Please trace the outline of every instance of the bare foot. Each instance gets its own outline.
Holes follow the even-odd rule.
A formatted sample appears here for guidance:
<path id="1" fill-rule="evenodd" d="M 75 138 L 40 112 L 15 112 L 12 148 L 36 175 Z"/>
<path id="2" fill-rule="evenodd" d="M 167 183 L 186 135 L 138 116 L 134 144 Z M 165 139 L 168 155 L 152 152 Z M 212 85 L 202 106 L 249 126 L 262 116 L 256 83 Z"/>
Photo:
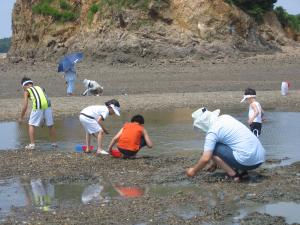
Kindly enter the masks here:
<path id="1" fill-rule="evenodd" d="M 207 169 L 208 172 L 214 172 L 217 168 L 217 164 L 212 162 L 212 164 L 211 162 Z"/>

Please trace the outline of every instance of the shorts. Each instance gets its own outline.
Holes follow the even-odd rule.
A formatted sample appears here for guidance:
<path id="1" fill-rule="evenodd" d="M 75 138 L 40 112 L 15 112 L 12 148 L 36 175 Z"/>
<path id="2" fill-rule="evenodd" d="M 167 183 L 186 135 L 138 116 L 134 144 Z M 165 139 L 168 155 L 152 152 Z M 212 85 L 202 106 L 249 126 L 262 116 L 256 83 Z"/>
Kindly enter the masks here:
<path id="1" fill-rule="evenodd" d="M 30 116 L 28 124 L 34 126 L 39 127 L 44 121 L 46 125 L 47 126 L 49 127 L 54 125 L 52 109 L 51 107 L 46 108 L 48 109 L 42 110 L 40 109 L 36 110 L 32 110 Z"/>
<path id="2" fill-rule="evenodd" d="M 213 152 L 213 155 L 220 157 L 224 162 L 232 168 L 236 170 L 251 170 L 255 169 L 261 165 L 261 163 L 251 166 L 246 166 L 239 163 L 235 158 L 233 154 L 233 150 L 228 146 L 220 143 L 217 143 Z"/>
<path id="3" fill-rule="evenodd" d="M 256 135 L 255 136 L 259 137 L 261 134 L 262 123 L 254 122 L 250 124 L 250 128 L 251 132 L 252 132 Z"/>
<path id="4" fill-rule="evenodd" d="M 89 118 L 83 115 L 80 115 L 79 118 L 80 121 L 86 132 L 86 133 L 93 134 L 97 133 L 101 131 L 102 131 L 102 129 L 98 122 L 94 119 Z"/>
<path id="5" fill-rule="evenodd" d="M 126 157 L 131 157 L 136 155 L 137 154 L 139 150 L 137 151 L 132 151 L 123 149 L 118 147 L 118 150 Z"/>

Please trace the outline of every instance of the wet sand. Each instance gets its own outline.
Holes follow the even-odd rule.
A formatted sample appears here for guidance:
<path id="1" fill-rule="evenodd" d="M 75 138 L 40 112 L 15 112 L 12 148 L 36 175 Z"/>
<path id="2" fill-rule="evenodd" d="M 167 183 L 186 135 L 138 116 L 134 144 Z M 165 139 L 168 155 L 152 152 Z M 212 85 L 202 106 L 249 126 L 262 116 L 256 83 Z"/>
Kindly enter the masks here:
<path id="1" fill-rule="evenodd" d="M 289 166 L 265 169 L 261 168 L 251 173 L 251 180 L 237 184 L 223 179 L 225 175 L 221 171 L 211 174 L 205 172 L 194 178 L 187 178 L 184 174 L 184 169 L 195 163 L 201 153 L 192 157 L 176 155 L 171 157 L 149 158 L 134 160 L 119 160 L 108 157 L 93 157 L 89 155 L 72 153 L 62 153 L 54 151 L 25 151 L 21 149 L 17 151 L 0 151 L 0 178 L 21 177 L 22 179 L 37 178 L 65 183 L 78 180 L 93 180 L 108 176 L 112 182 L 127 185 L 137 185 L 145 188 L 149 185 L 188 184 L 197 184 L 203 192 L 226 193 L 224 198 L 216 197 L 213 204 L 209 201 L 210 197 L 204 197 L 192 191 L 178 191 L 165 196 L 154 196 L 146 192 L 144 196 L 135 199 L 115 200 L 100 204 L 63 206 L 50 212 L 42 212 L 36 209 L 16 209 L 15 213 L 3 224 L 18 224 L 22 223 L 33 224 L 206 224 L 224 224 L 224 220 L 231 217 L 236 210 L 250 202 L 263 203 L 281 201 L 300 201 L 300 181 L 299 176 L 300 166 L 299 162 Z M 57 74 L 55 64 L 38 62 L 33 65 L 26 63 L 13 64 L 1 62 L 0 79 L 0 106 L 0 120 L 15 120 L 18 116 L 22 101 L 22 91 L 19 85 L 21 78 L 25 75 L 29 76 L 45 88 L 52 101 L 55 117 L 77 115 L 83 107 L 93 104 L 100 104 L 111 98 L 119 99 L 123 111 L 132 111 L 171 110 L 175 108 L 197 108 L 205 105 L 210 108 L 220 108 L 222 112 L 245 111 L 247 107 L 239 103 L 246 87 L 250 86 L 257 90 L 258 99 L 266 110 L 287 111 L 299 111 L 300 103 L 300 53 L 299 49 L 290 49 L 290 51 L 267 56 L 259 56 L 237 60 L 225 59 L 221 61 L 189 62 L 157 62 L 146 65 L 108 65 L 88 60 L 78 65 L 79 79 L 90 78 L 99 81 L 104 87 L 104 95 L 99 97 L 79 97 L 83 87 L 78 83 L 75 97 L 65 97 L 65 89 L 62 76 Z M 255 213 L 240 223 L 244 224 L 286 224 L 282 218 Z M 188 219 L 169 213 L 174 206 L 194 206 L 201 213 Z M 280 85 L 283 80 L 290 80 L 293 89 L 288 96 L 280 96 Z"/>
<path id="2" fill-rule="evenodd" d="M 112 199 L 108 202 L 62 206 L 46 213 L 30 208 L 16 209 L 5 224 L 21 224 L 24 220 L 28 224 L 158 224 L 217 224 L 224 224 L 224 220 L 230 218 L 239 208 L 247 206 L 248 202 L 262 203 L 284 201 L 300 201 L 300 180 L 299 173 L 300 167 L 299 163 L 280 168 L 266 169 L 261 168 L 250 173 L 251 179 L 238 184 L 224 178 L 225 174 L 221 171 L 210 173 L 203 172 L 193 179 L 185 176 L 184 169 L 194 163 L 197 157 L 175 156 L 164 158 L 148 158 L 132 160 L 121 160 L 112 158 L 108 156 L 92 157 L 86 154 L 70 153 L 27 151 L 19 151 L 1 152 L 0 177 L 20 177 L 24 180 L 38 178 L 49 180 L 53 183 L 66 183 L 83 180 L 99 180 L 108 177 L 112 183 L 128 186 L 138 186 L 146 190 L 148 185 L 165 185 L 193 184 L 199 186 L 199 191 L 191 190 L 174 191 L 164 195 L 156 196 L 146 191 L 142 197 L 117 200 Z M 253 217 L 252 213 L 240 224 L 286 224 L 282 218 L 263 215 L 255 212 Z M 170 212 L 178 207 L 192 207 L 201 213 L 187 219 Z"/>

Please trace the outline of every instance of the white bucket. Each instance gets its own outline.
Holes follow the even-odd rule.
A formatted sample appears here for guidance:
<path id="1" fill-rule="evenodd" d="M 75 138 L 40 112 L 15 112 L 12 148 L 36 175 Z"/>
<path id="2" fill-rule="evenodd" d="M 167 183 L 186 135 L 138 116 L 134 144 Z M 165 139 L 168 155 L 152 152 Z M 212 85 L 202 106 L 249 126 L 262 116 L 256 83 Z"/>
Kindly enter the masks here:
<path id="1" fill-rule="evenodd" d="M 283 81 L 281 85 L 281 95 L 285 96 L 286 95 L 288 94 L 289 85 L 288 82 L 284 81 Z"/>

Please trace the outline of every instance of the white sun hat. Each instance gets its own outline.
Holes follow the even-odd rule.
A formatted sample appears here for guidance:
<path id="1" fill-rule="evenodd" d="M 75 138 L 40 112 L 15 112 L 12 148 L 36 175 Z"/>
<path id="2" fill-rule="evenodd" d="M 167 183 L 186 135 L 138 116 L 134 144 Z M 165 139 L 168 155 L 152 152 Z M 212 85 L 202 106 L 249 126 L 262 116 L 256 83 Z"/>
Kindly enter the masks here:
<path id="1" fill-rule="evenodd" d="M 204 106 L 203 108 L 201 108 L 192 113 L 192 118 L 194 119 L 193 126 L 195 128 L 201 129 L 202 131 L 207 132 L 212 126 L 214 122 L 218 117 L 220 113 L 220 110 L 218 109 L 212 112 L 207 110 Z"/>
<path id="2" fill-rule="evenodd" d="M 86 79 L 85 80 L 84 78 L 83 83 L 85 86 L 86 87 L 88 88 L 90 80 Z"/>

